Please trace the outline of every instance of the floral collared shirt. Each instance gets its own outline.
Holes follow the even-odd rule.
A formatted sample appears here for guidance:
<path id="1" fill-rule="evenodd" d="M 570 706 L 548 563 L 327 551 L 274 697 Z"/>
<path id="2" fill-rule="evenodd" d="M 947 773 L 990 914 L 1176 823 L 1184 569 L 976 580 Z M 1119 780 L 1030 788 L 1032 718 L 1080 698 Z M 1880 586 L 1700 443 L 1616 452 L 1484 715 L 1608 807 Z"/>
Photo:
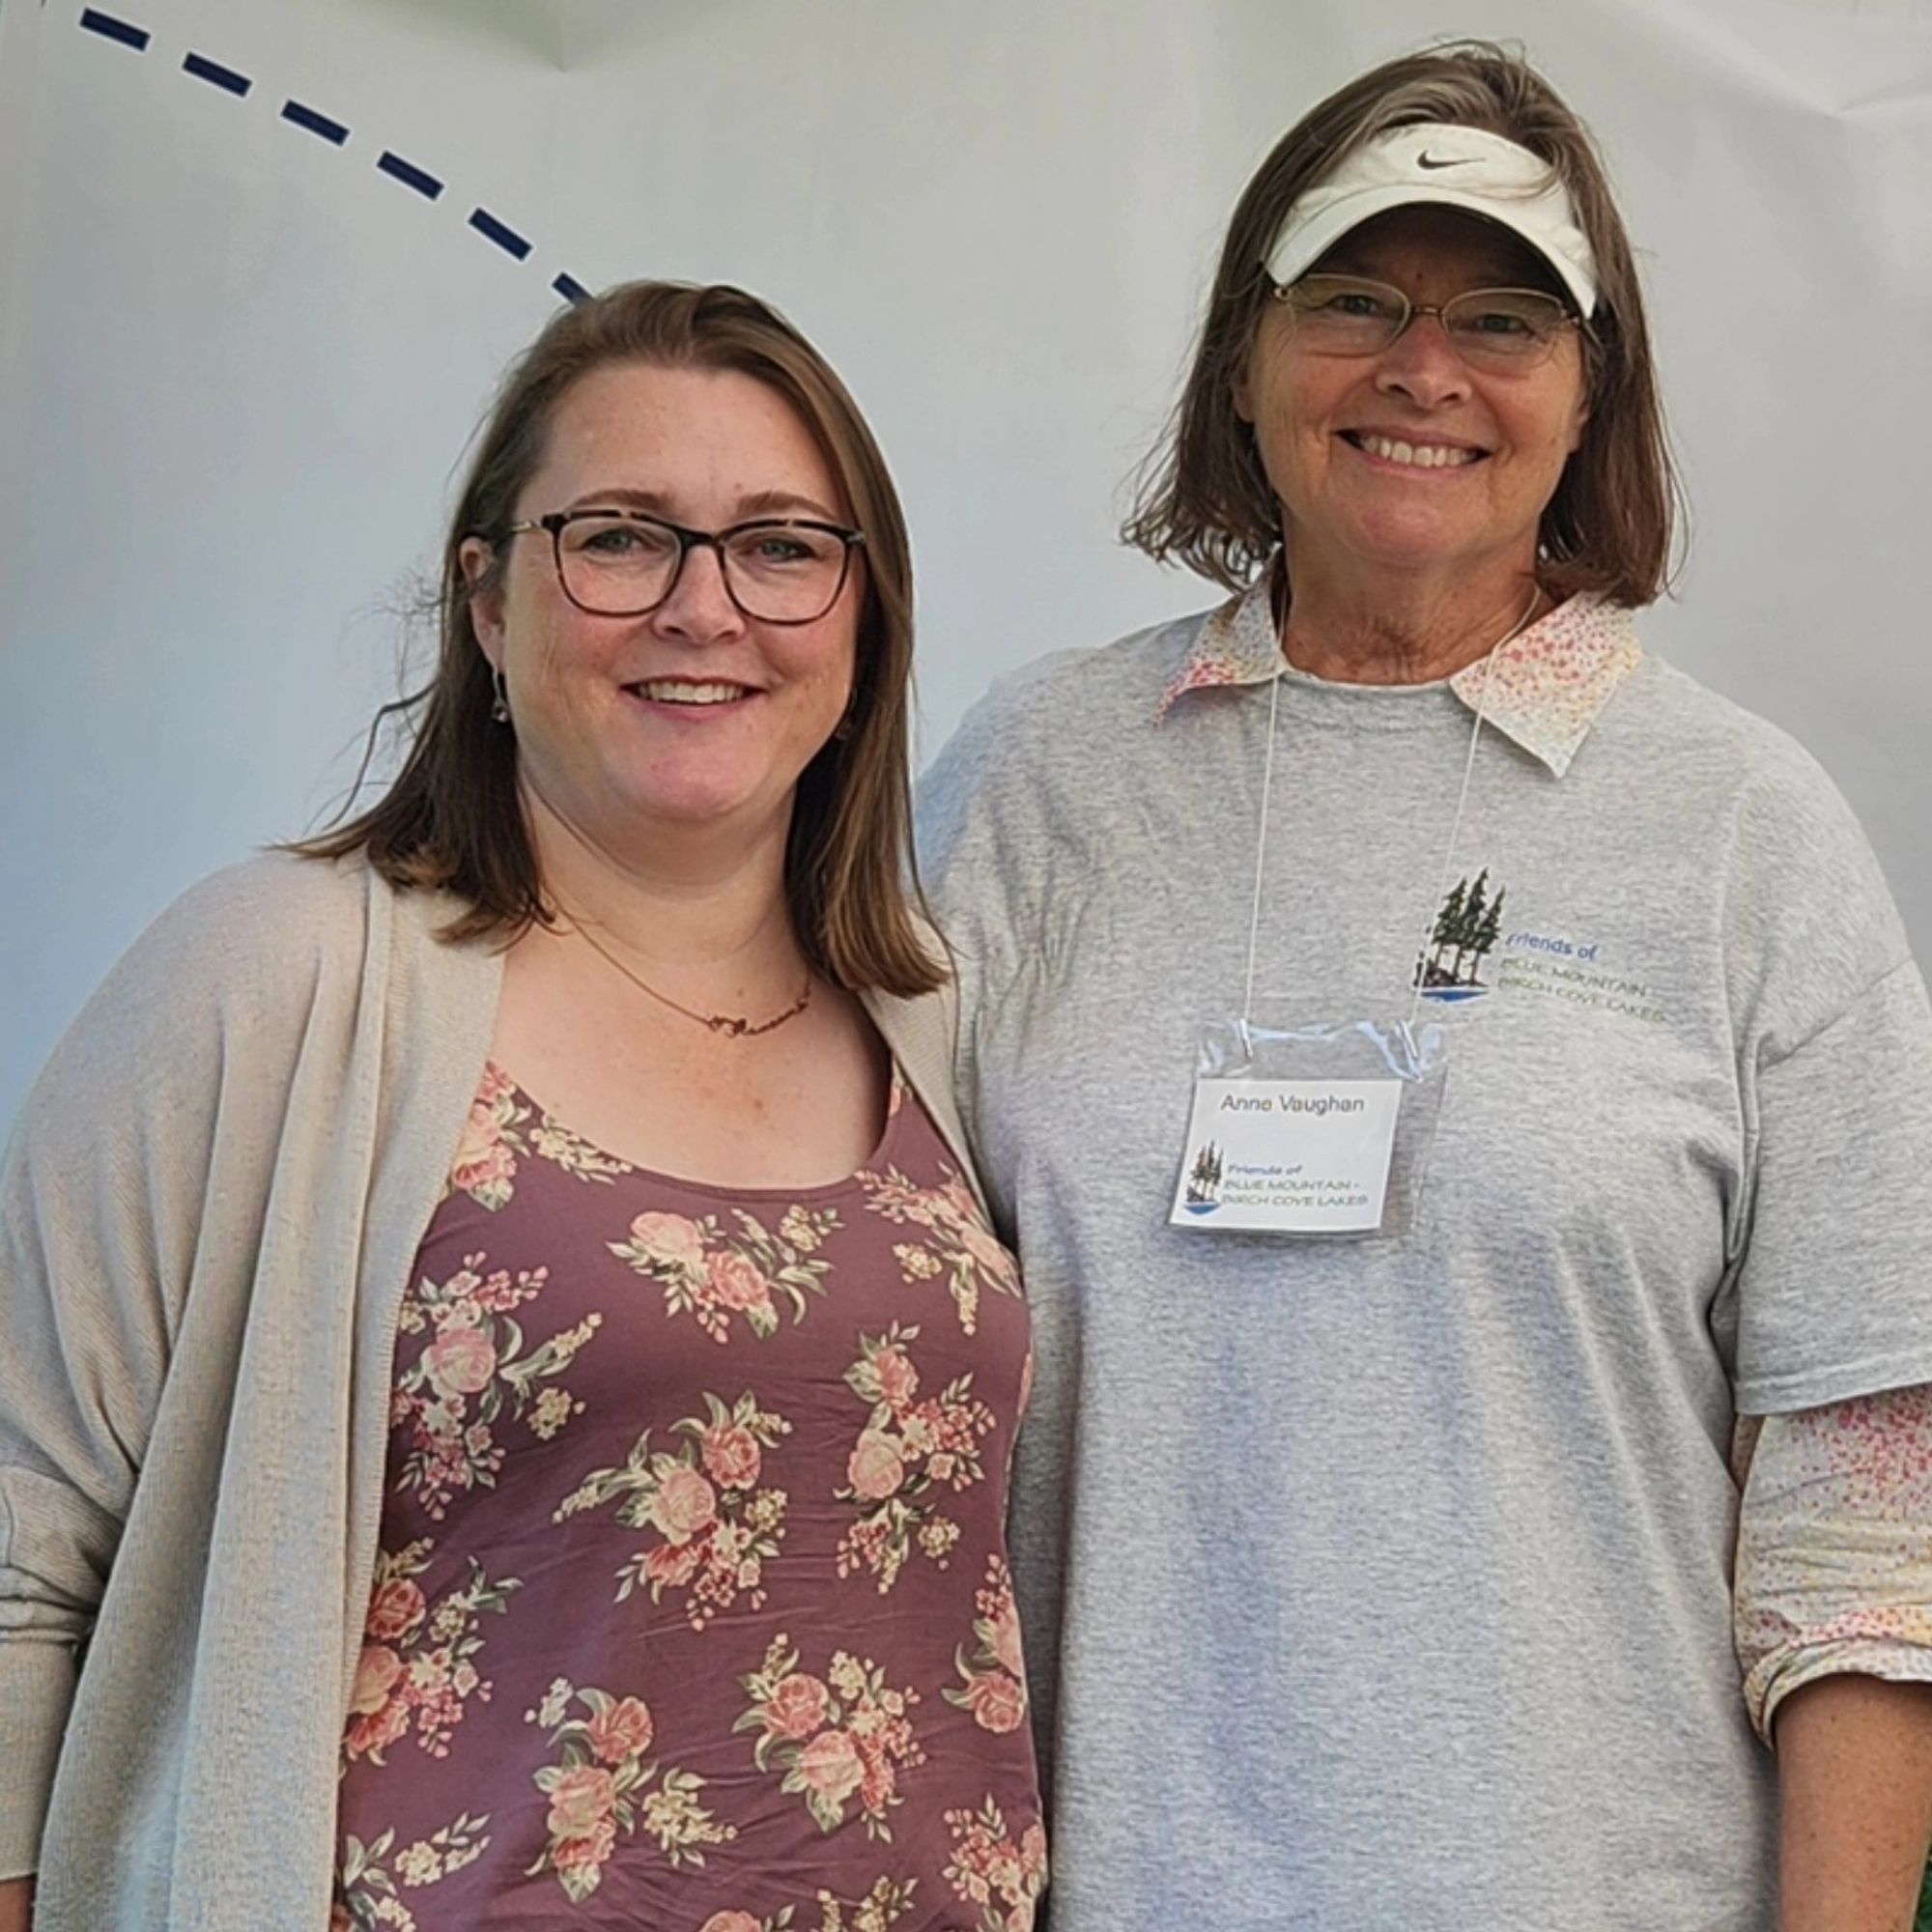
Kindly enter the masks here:
<path id="1" fill-rule="evenodd" d="M 1769 1742 L 1776 1709 L 1790 1692 L 1826 1676 L 1849 1671 L 1903 1682 L 1932 1682 L 1932 1384 L 1919 1384 L 1790 1413 L 1739 1419 L 1732 1457 L 1742 1494 L 1735 1578 L 1735 1633 L 1750 1720 Z"/>
<path id="2" fill-rule="evenodd" d="M 1897 1681 L 1932 1681 L 1932 1384 L 1919 1384 L 1785 1414 L 1738 1419 L 1732 1460 L 1741 1500 L 1735 1579 L 1735 1633 L 1747 1710 L 1754 1727 L 1769 1741 L 1776 1706 L 1793 1690 L 1828 1675 L 1849 1670 Z M 1631 611 L 1598 596 L 1576 595 L 1447 681 L 1467 708 L 1562 778 L 1606 704 L 1643 658 Z M 1266 576 L 1210 614 L 1157 703 L 1158 718 L 1195 692 L 1266 684 L 1285 670 Z"/>
<path id="3" fill-rule="evenodd" d="M 1588 593 L 1570 599 L 1447 681 L 1463 702 L 1561 778 L 1597 718 L 1643 656 L 1630 611 Z M 1179 699 L 1195 690 L 1262 684 L 1282 673 L 1283 662 L 1266 576 L 1209 616 L 1159 702 L 1158 715 L 1165 717 Z"/>

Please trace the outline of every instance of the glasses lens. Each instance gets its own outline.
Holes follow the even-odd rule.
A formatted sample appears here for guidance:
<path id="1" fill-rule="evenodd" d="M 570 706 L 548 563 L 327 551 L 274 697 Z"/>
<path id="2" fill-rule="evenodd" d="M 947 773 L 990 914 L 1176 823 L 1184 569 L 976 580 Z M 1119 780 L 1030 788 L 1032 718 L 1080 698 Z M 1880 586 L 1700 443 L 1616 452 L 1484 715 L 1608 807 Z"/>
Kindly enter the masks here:
<path id="1" fill-rule="evenodd" d="M 776 522 L 740 526 L 724 537 L 723 550 L 731 591 L 745 612 L 775 622 L 806 622 L 824 614 L 840 592 L 847 566 L 847 545 L 839 535 L 805 525 Z"/>
<path id="2" fill-rule="evenodd" d="M 574 518 L 563 526 L 557 544 L 566 592 L 582 609 L 605 614 L 633 614 L 648 610 L 667 595 L 679 556 L 679 540 L 669 528 L 644 518 L 587 516 Z"/>
<path id="3" fill-rule="evenodd" d="M 1471 291 L 1445 303 L 1440 320 L 1447 335 L 1466 360 L 1497 366 L 1525 366 L 1547 358 L 1569 316 L 1562 302 L 1552 296 L 1530 290 Z"/>
<path id="4" fill-rule="evenodd" d="M 1357 355 L 1378 353 L 1392 341 L 1406 321 L 1408 303 L 1401 292 L 1387 285 L 1341 275 L 1307 274 L 1288 289 L 1288 300 L 1299 341 L 1317 354 Z"/>

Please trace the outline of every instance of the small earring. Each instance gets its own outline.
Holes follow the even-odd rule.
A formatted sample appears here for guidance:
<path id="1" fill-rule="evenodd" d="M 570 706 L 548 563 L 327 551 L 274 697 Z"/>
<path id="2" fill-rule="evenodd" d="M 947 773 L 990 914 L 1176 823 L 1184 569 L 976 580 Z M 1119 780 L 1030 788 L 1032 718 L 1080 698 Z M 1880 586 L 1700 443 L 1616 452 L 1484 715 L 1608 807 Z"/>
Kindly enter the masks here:
<path id="1" fill-rule="evenodd" d="M 500 667 L 492 667 L 494 696 L 490 714 L 492 721 L 499 724 L 509 724 L 511 718 L 503 676 Z"/>

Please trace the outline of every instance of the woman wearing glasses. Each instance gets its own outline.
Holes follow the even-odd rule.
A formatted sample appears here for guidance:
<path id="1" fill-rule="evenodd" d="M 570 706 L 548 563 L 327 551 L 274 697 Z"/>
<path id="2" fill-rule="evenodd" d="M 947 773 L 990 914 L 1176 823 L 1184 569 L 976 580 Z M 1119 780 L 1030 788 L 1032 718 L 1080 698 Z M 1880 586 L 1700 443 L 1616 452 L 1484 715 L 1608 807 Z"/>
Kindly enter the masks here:
<path id="1" fill-rule="evenodd" d="M 774 312 L 736 290 L 639 282 L 560 313 L 511 373 L 472 462 L 444 551 L 441 651 L 401 772 L 375 809 L 323 838 L 192 892 L 135 947 L 56 1053 L 9 1152 L 0 1235 L 0 1614 L 6 1874 L 38 1873 L 41 1929 L 635 1925 L 679 1932 L 871 1932 L 1031 1924 L 1045 1864 L 1003 1520 L 1030 1342 L 1015 1272 L 982 1218 L 952 1112 L 940 968 L 902 887 L 911 582 L 893 485 L 857 409 L 820 356 Z M 0 1922 L 21 1924 L 27 1885 L 14 1879 Z"/>
<path id="2" fill-rule="evenodd" d="M 1173 435 L 1127 535 L 1231 592 L 1220 610 L 1050 664 L 969 720 L 929 781 L 926 871 L 962 966 L 962 1102 L 995 1208 L 1026 1268 L 1041 1368 L 1016 1487 L 1015 1563 L 1032 1631 L 1055 1844 L 1054 1932 L 1151 1932 L 1184 1924 L 1739 1932 L 1798 1928 L 1905 1925 L 1932 1827 L 1932 1034 L 1923 988 L 1867 846 L 1832 786 L 1791 743 L 1643 652 L 1634 616 L 1663 585 L 1673 497 L 1633 253 L 1586 132 L 1544 80 L 1496 48 L 1470 44 L 1399 60 L 1344 87 L 1283 138 L 1236 210 Z"/>

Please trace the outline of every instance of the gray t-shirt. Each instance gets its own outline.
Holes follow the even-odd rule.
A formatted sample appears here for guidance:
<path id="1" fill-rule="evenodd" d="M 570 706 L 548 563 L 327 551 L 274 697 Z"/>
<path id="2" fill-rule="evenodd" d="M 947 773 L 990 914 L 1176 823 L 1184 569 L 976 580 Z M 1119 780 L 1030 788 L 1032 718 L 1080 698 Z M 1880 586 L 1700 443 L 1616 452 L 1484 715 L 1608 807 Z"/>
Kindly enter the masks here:
<path id="1" fill-rule="evenodd" d="M 1520 639 L 1497 668 L 1445 906 L 1442 861 L 1471 739 L 1471 684 L 1356 688 L 1289 674 L 1279 696 L 1257 1016 L 1305 1022 L 1405 1015 L 1419 954 L 1429 954 L 1451 1063 L 1417 1217 L 1390 1239 L 1322 1242 L 1170 1229 L 1201 1025 L 1239 1010 L 1269 707 L 1266 611 L 1247 602 L 1033 668 L 976 709 L 926 780 L 920 811 L 925 879 L 962 965 L 961 1096 L 997 1213 L 1019 1247 L 1035 1316 L 1039 1377 L 1018 1463 L 1012 1540 L 1053 1818 L 1053 1932 L 1306 1927 L 1327 1932 L 1764 1932 L 1775 1916 L 1774 1770 L 1745 1719 L 1731 1633 L 1732 1420 L 1932 1379 L 1932 1013 L 1870 849 L 1831 782 L 1789 739 L 1636 649 L 1625 613 L 1577 599 Z"/>

